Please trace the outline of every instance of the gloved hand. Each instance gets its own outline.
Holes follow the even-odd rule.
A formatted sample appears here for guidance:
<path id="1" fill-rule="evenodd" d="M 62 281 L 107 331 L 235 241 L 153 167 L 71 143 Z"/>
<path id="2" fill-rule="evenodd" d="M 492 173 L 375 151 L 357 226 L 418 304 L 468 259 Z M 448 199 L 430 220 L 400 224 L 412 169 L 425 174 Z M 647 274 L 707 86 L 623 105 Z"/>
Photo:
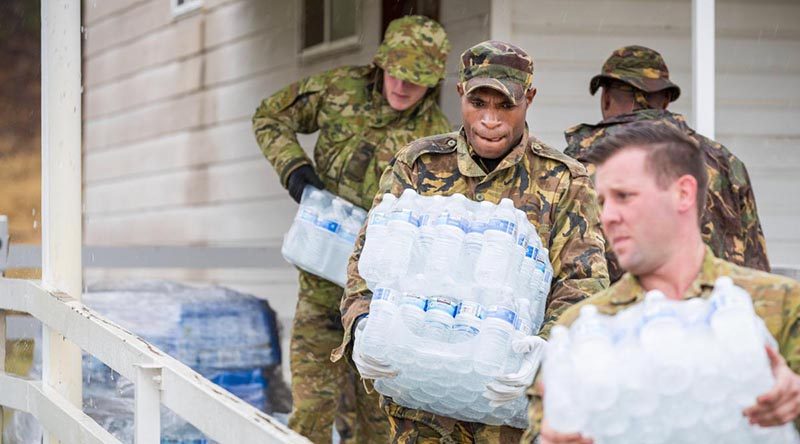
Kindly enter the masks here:
<path id="1" fill-rule="evenodd" d="M 287 188 L 292 199 L 298 203 L 300 203 L 306 185 L 311 185 L 321 190 L 325 188 L 323 183 L 316 173 L 311 165 L 303 165 L 291 173 L 287 181 Z"/>
<path id="2" fill-rule="evenodd" d="M 389 378 L 395 377 L 399 372 L 394 369 L 385 362 L 362 353 L 362 345 L 363 331 L 369 318 L 365 318 L 358 321 L 355 329 L 354 336 L 353 360 L 362 378 L 368 379 Z"/>
<path id="3" fill-rule="evenodd" d="M 512 348 L 515 353 L 524 354 L 520 369 L 514 373 L 497 376 L 494 381 L 488 384 L 483 396 L 489 400 L 492 407 L 496 407 L 514 400 L 523 395 L 532 382 L 543 357 L 546 341 L 538 336 L 526 336 L 512 341 Z"/>

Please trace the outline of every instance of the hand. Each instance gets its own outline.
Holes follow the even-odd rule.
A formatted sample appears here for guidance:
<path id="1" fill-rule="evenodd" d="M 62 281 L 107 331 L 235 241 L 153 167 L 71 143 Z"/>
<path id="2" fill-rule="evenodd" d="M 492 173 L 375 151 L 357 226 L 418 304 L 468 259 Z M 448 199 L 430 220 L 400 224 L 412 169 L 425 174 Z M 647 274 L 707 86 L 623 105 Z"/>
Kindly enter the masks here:
<path id="1" fill-rule="evenodd" d="M 750 423 L 765 427 L 777 426 L 785 424 L 797 418 L 800 413 L 800 377 L 789 368 L 782 356 L 773 347 L 765 346 L 775 380 L 775 384 L 770 391 L 758 397 L 755 405 L 746 409 L 742 412 L 748 419 Z"/>
<path id="2" fill-rule="evenodd" d="M 325 188 L 324 185 L 316 173 L 311 165 L 303 165 L 291 173 L 287 181 L 287 188 L 291 197 L 295 202 L 300 203 L 306 185 L 311 185 L 321 190 Z"/>
<path id="3" fill-rule="evenodd" d="M 543 420 L 540 436 L 540 444 L 593 444 L 594 441 L 591 438 L 585 437 L 579 433 L 564 433 L 553 430 L 549 425 L 547 420 Z"/>
<path id="4" fill-rule="evenodd" d="M 354 334 L 353 360 L 362 378 L 368 379 L 391 378 L 395 377 L 399 372 L 386 363 L 363 353 L 361 343 L 362 343 L 363 331 L 366 325 L 368 318 L 358 320 Z"/>
<path id="5" fill-rule="evenodd" d="M 532 382 L 539 366 L 541 362 L 546 342 L 541 338 L 537 336 L 526 336 L 512 341 L 512 348 L 515 353 L 524 354 L 521 366 L 517 372 L 505 375 L 497 376 L 494 381 L 488 384 L 483 396 L 490 400 L 490 405 L 497 406 L 513 401 L 523 396 L 525 392 Z"/>

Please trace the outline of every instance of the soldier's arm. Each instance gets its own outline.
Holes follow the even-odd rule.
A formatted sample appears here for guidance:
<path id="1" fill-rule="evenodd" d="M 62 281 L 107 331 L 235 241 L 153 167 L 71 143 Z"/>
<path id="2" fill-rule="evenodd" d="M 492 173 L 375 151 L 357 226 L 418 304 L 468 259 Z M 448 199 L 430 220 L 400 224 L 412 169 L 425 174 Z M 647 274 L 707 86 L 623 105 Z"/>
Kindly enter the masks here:
<path id="1" fill-rule="evenodd" d="M 309 77 L 288 86 L 261 102 L 252 119 L 253 130 L 258 144 L 262 152 L 278 173 L 282 185 L 286 188 L 288 176 L 300 166 L 313 164 L 297 141 L 296 133 L 306 134 L 318 131 L 317 115 L 322 102 L 329 77 L 328 73 Z"/>
<path id="2" fill-rule="evenodd" d="M 578 176 L 571 179 L 568 175 L 564 180 L 569 181 L 565 191 L 556 204 L 550 236 L 550 256 L 554 276 L 545 319 L 540 335 L 547 337 L 550 329 L 560 314 L 572 305 L 608 287 L 609 283 L 608 274 L 604 253 L 605 241 L 600 227 L 599 210 L 594 189 L 588 176 Z"/>
<path id="3" fill-rule="evenodd" d="M 734 175 L 739 183 L 739 196 L 742 233 L 740 237 L 744 243 L 744 265 L 748 267 L 765 271 L 770 271 L 770 267 L 766 249 L 766 243 L 757 211 L 755 199 L 748 173 L 743 163 L 737 161 L 732 167 Z"/>
<path id="4" fill-rule="evenodd" d="M 361 277 L 358 271 L 358 263 L 364 246 L 368 221 L 366 221 L 362 227 L 356 240 L 354 250 L 349 259 L 347 270 L 347 280 L 343 297 L 340 306 L 344 335 L 342 344 L 332 352 L 331 359 L 335 362 L 345 356 L 349 358 L 352 352 L 352 334 L 357 320 L 368 314 L 372 293 L 367 287 L 366 281 Z M 405 188 L 410 188 L 412 183 L 412 172 L 410 166 L 398 161 L 384 171 L 380 181 L 379 192 L 374 198 L 372 208 L 381 203 L 383 194 L 390 193 L 399 197 Z"/>

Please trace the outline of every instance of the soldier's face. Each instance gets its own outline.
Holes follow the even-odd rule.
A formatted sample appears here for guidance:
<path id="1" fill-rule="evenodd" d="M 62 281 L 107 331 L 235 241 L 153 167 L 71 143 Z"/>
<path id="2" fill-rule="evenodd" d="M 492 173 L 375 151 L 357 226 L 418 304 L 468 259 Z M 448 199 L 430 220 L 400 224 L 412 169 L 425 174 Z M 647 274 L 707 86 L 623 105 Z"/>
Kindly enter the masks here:
<path id="1" fill-rule="evenodd" d="M 398 79 L 384 71 L 383 76 L 383 94 L 392 108 L 397 111 L 404 111 L 416 105 L 425 95 L 427 91 L 427 87 Z"/>
<path id="2" fill-rule="evenodd" d="M 535 94 L 535 89 L 529 90 L 525 99 L 515 104 L 505 95 L 491 88 L 479 88 L 465 95 L 460 84 L 457 89 L 461 97 L 461 105 L 463 124 L 467 139 L 474 151 L 481 157 L 489 159 L 495 159 L 503 157 L 518 143 L 524 132 L 526 111 Z"/>
<path id="3" fill-rule="evenodd" d="M 646 163 L 647 151 L 633 147 L 624 149 L 596 167 L 595 183 L 601 208 L 601 220 L 606 236 L 624 269 L 640 276 L 653 272 L 666 262 L 681 241 L 680 236 L 676 236 L 679 220 L 675 186 L 670 186 L 664 189 L 657 184 L 654 173 L 647 170 Z"/>

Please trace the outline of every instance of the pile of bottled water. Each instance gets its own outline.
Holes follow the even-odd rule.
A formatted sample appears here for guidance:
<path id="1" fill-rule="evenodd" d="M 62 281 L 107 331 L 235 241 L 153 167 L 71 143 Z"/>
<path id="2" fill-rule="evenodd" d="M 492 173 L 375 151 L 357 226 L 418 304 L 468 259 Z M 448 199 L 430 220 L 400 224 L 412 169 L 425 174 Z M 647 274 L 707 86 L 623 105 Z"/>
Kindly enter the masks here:
<path id="1" fill-rule="evenodd" d="M 763 428 L 750 425 L 741 412 L 756 403 L 756 397 L 770 391 L 774 382 L 764 344 L 776 343 L 754 311 L 751 298 L 745 290 L 734 285 L 728 277 L 718 279 L 709 300 L 698 298 L 683 301 L 670 301 L 659 291 L 648 292 L 644 301 L 613 316 L 601 315 L 594 305 L 582 307 L 579 317 L 569 330 L 558 325 L 552 330 L 543 367 L 545 388 L 544 403 L 545 418 L 553 429 L 563 432 L 580 432 L 598 442 L 629 443 L 717 442 L 722 443 L 797 443 L 798 437 L 792 423 L 779 427 Z"/>
<path id="2" fill-rule="evenodd" d="M 511 200 L 503 199 L 499 204 L 471 202 L 460 194 L 449 196 L 420 196 L 408 188 L 399 199 L 388 193 L 370 213 L 365 242 L 358 268 L 373 294 L 366 328 L 355 345 L 363 353 L 386 362 L 399 371 L 397 377 L 376 380 L 375 387 L 380 393 L 407 407 L 420 409 L 462 420 L 524 428 L 527 424 L 525 396 L 499 406 L 493 406 L 481 395 L 495 376 L 516 372 L 520 368 L 522 357 L 511 350 L 511 340 L 538 332 L 542 322 L 552 274 L 547 251 L 523 211 L 515 209 Z"/>
<path id="3" fill-rule="evenodd" d="M 345 285 L 349 257 L 353 250 L 356 237 L 366 218 L 366 212 L 347 201 L 326 191 L 317 189 L 311 186 L 306 186 L 295 219 L 284 239 L 281 253 L 286 260 L 299 268 L 342 286 Z"/>
<path id="4" fill-rule="evenodd" d="M 262 411 L 271 412 L 271 407 L 267 395 L 269 382 L 264 376 L 263 370 L 280 364 L 280 353 L 274 315 L 264 301 L 222 287 L 196 288 L 168 282 L 146 282 L 142 283 L 124 283 L 93 287 L 83 295 L 83 302 L 89 307 L 186 364 L 208 379 Z M 83 391 L 85 412 L 124 443 L 133 443 L 134 383 L 121 376 L 94 357 L 83 355 Z M 202 433 L 166 408 L 161 407 L 162 444 L 210 444 Z"/>

